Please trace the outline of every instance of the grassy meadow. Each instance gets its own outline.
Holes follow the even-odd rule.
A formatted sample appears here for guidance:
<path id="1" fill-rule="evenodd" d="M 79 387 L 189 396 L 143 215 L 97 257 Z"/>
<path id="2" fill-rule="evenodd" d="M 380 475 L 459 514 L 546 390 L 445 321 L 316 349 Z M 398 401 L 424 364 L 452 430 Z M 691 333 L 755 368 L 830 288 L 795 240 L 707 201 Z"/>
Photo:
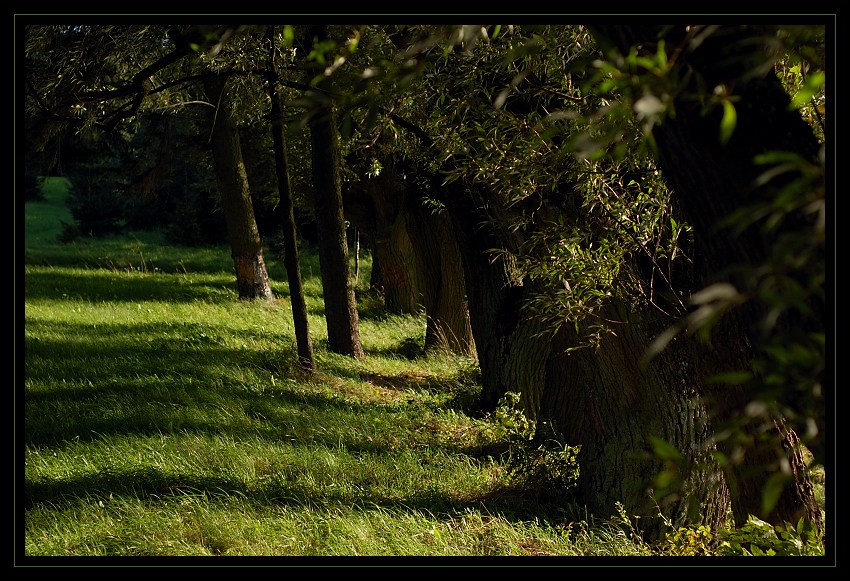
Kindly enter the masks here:
<path id="1" fill-rule="evenodd" d="M 384 314 L 380 298 L 368 289 L 370 258 L 363 255 L 357 289 L 365 362 L 337 355 L 327 349 L 318 258 L 308 246 L 302 250 L 302 271 L 318 371 L 309 377 L 298 369 L 286 274 L 279 259 L 265 256 L 276 299 L 273 304 L 238 301 L 229 248 L 173 248 L 151 232 L 64 244 L 57 241 L 62 221 L 69 221 L 61 178 L 45 182 L 46 201 L 26 203 L 24 247 L 16 254 L 23 277 L 24 310 L 15 323 L 24 345 L 16 367 L 16 459 L 23 472 L 16 488 L 16 554 L 22 563 L 51 564 L 56 557 L 131 557 L 127 564 L 158 564 L 162 558 L 215 556 L 275 558 L 258 562 L 279 565 L 376 564 L 356 557 L 396 557 L 391 563 L 423 565 L 450 563 L 485 565 L 544 564 L 543 557 L 651 557 L 699 554 L 704 542 L 693 538 L 651 547 L 637 538 L 627 517 L 598 522 L 531 483 L 517 480 L 510 464 L 511 444 L 498 418 L 477 413 L 478 378 L 475 361 L 448 354 L 423 354 L 425 318 Z M 568 565 L 577 561 L 556 559 L 547 564 Z"/>

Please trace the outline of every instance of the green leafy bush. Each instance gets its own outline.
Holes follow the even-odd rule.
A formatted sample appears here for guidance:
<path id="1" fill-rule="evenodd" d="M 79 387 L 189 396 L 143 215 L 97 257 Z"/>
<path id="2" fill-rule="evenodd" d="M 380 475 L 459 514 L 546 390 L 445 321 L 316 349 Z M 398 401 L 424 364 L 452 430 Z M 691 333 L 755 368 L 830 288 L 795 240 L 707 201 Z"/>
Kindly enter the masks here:
<path id="1" fill-rule="evenodd" d="M 796 527 L 787 522 L 785 526 L 774 526 L 751 515 L 744 527 L 730 531 L 722 531 L 719 536 L 720 544 L 717 555 L 769 556 L 823 556 L 823 536 L 818 533 L 816 529 L 806 524 L 801 518 Z"/>
<path id="2" fill-rule="evenodd" d="M 525 416 L 520 407 L 519 394 L 514 392 L 508 392 L 501 400 L 495 412 L 495 428 L 497 436 L 507 441 L 509 453 L 507 464 L 508 471 L 516 483 L 548 494 L 565 495 L 575 488 L 579 474 L 579 467 L 577 457 L 580 447 L 571 446 L 563 443 L 561 435 L 549 424 L 542 424 L 538 427 L 536 423 Z"/>
<path id="3" fill-rule="evenodd" d="M 801 520 L 796 527 L 789 524 L 782 526 L 774 526 L 751 515 L 746 524 L 739 528 L 715 531 L 706 526 L 681 527 L 675 531 L 669 532 L 659 549 L 661 554 L 669 556 L 822 556 L 824 552 L 822 535 Z"/>

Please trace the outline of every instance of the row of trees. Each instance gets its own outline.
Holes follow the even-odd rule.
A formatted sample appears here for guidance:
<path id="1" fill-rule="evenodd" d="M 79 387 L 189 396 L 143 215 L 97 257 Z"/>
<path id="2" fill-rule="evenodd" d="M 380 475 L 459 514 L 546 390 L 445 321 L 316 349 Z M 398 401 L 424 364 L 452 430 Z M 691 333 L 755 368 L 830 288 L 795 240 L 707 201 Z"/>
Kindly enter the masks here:
<path id="1" fill-rule="evenodd" d="M 274 168 L 275 209 L 269 223 L 282 240 L 301 367 L 316 369 L 300 279 L 295 208 L 305 203 L 316 218 L 330 349 L 357 358 L 364 358 L 349 263 L 346 219 L 368 236 L 390 311 L 427 313 L 426 346 L 476 356 L 482 374 L 481 409 L 491 412 L 508 392 L 519 392 L 522 409 L 537 425 L 538 438 L 581 446 L 579 500 L 597 515 L 611 515 L 621 502 L 650 538 L 671 523 L 722 525 L 729 503 L 739 525 L 752 513 L 775 523 L 806 521 L 823 530 L 801 443 L 823 464 L 827 456 L 826 417 L 825 175 L 822 125 L 824 27 L 722 26 L 430 26 L 253 26 L 29 25 L 24 28 L 28 156 L 51 158 L 49 144 L 72 128 L 94 135 L 133 135 L 146 120 L 206 111 L 194 119 L 198 140 L 209 148 L 230 242 L 239 298 L 271 299 L 263 242 L 256 220 L 245 136 L 258 136 Z M 161 146 L 144 176 L 161 187 L 175 151 Z"/>

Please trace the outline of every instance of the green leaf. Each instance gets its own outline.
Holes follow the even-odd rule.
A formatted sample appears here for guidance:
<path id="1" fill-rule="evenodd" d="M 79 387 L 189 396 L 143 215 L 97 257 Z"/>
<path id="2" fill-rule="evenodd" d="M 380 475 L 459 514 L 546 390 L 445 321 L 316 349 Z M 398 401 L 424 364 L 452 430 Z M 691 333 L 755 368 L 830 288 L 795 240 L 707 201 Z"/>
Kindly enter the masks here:
<path id="1" fill-rule="evenodd" d="M 284 43 L 286 47 L 292 47 L 294 40 L 294 33 L 292 25 L 285 25 L 283 31 Z"/>
<path id="2" fill-rule="evenodd" d="M 656 489 L 660 491 L 665 491 L 673 486 L 678 480 L 679 476 L 677 472 L 669 470 L 660 472 L 656 477 L 654 484 Z"/>
<path id="3" fill-rule="evenodd" d="M 783 490 L 787 483 L 786 477 L 780 473 L 775 473 L 770 476 L 764 487 L 762 495 L 762 509 L 768 514 L 775 506 L 779 499 Z"/>
<path id="4" fill-rule="evenodd" d="M 804 86 L 795 94 L 789 106 L 789 110 L 795 110 L 808 102 L 815 95 L 821 90 L 825 83 L 825 74 L 821 71 L 809 75 Z"/>
<path id="5" fill-rule="evenodd" d="M 735 107 L 730 101 L 727 100 L 723 102 L 723 109 L 724 109 L 720 127 L 720 138 L 721 144 L 725 145 L 731 137 L 737 123 L 737 115 Z"/>
<path id="6" fill-rule="evenodd" d="M 736 372 L 731 372 L 718 374 L 708 377 L 706 381 L 713 383 L 720 383 L 734 385 L 741 385 L 751 380 L 753 376 L 752 373 L 745 371 L 738 371 Z"/>
<path id="7" fill-rule="evenodd" d="M 656 456 L 663 460 L 671 460 L 678 461 L 682 459 L 683 457 L 682 453 L 674 446 L 668 442 L 662 439 L 653 436 L 649 436 L 649 439 Z"/>
<path id="8" fill-rule="evenodd" d="M 659 40 L 657 50 L 655 57 L 655 61 L 651 70 L 657 77 L 667 73 L 669 69 L 667 56 L 665 48 L 665 44 L 664 40 Z"/>

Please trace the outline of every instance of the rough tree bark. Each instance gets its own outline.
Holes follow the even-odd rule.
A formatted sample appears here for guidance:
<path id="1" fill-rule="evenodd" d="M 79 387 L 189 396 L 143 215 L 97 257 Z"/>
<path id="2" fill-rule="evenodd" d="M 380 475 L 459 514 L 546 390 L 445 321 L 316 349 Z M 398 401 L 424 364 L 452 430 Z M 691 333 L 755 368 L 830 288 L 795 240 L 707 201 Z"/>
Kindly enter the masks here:
<path id="1" fill-rule="evenodd" d="M 613 334 L 605 335 L 599 349 L 581 348 L 582 334 L 567 323 L 556 335 L 521 308 L 535 288 L 519 278 L 508 254 L 493 256 L 491 250 L 512 245 L 486 226 L 487 218 L 472 196 L 455 188 L 446 198 L 462 250 L 471 318 L 482 378 L 482 409 L 492 411 L 507 391 L 519 392 L 521 408 L 528 418 L 534 419 L 542 436 L 553 428 L 569 445 L 580 446 L 579 498 L 595 516 L 615 516 L 620 502 L 628 514 L 640 517 L 636 525 L 648 539 L 658 538 L 667 528 L 661 515 L 678 526 L 693 524 L 722 525 L 729 499 L 722 472 L 712 456 L 713 441 L 699 382 L 690 378 L 690 353 L 680 348 L 647 368 L 641 363 L 652 336 L 663 327 L 648 315 L 613 306 L 603 315 L 611 321 L 622 321 Z M 662 461 L 653 452 L 653 437 L 681 450 L 683 456 Z M 656 479 L 664 471 L 675 478 L 662 490 Z"/>
<path id="2" fill-rule="evenodd" d="M 718 225 L 736 209 L 772 193 L 752 186 L 764 169 L 753 162 L 755 155 L 771 150 L 791 151 L 815 162 L 820 148 L 812 132 L 796 112 L 789 110 L 790 99 L 772 69 L 749 78 L 755 66 L 768 60 L 760 36 L 765 31 L 747 27 L 720 27 L 696 46 L 690 44 L 690 31 L 684 25 L 665 29 L 659 26 L 603 26 L 595 28 L 595 35 L 602 45 L 612 44 L 623 54 L 635 46 L 652 52 L 663 30 L 669 51 L 683 48 L 678 66 L 690 66 L 705 83 L 706 92 L 722 85 L 733 93 L 738 122 L 731 140 L 723 147 L 718 140 L 719 117 L 704 115 L 695 101 L 686 99 L 699 91 L 691 86 L 676 103 L 676 115 L 665 118 L 653 131 L 658 151 L 657 162 L 694 230 L 698 249 L 704 262 L 694 290 L 723 279 L 738 287 L 734 272 L 743 267 L 753 269 L 767 261 L 771 240 L 753 228 L 739 236 L 718 230 Z M 750 513 L 775 524 L 796 523 L 802 517 L 823 529 L 823 523 L 796 434 L 781 417 L 771 425 L 744 424 L 744 436 L 766 445 L 749 448 L 742 463 L 729 462 L 727 480 L 732 491 L 732 506 L 736 524 L 743 525 Z M 711 344 L 698 361 L 702 377 L 749 368 L 759 344 L 758 323 L 765 315 L 752 300 L 721 318 L 712 330 Z M 722 425 L 744 417 L 746 408 L 755 396 L 741 386 L 719 384 L 708 396 L 713 403 L 713 413 Z M 764 490 L 770 478 L 784 473 L 788 483 L 776 505 L 768 512 L 763 508 Z M 732 440 L 723 438 L 719 448 L 731 459 L 742 450 Z M 815 312 L 825 313 L 825 304 L 814 305 Z"/>
<path id="3" fill-rule="evenodd" d="M 221 77 L 207 77 L 203 85 L 209 101 L 216 107 L 210 112 L 211 133 L 210 138 L 215 172 L 222 202 L 235 269 L 238 295 L 240 299 L 253 299 L 274 300 L 263 255 L 262 244 L 254 214 L 247 176 L 242 156 L 240 139 L 237 126 L 233 118 L 231 105 L 226 90 L 226 79 Z"/>
<path id="4" fill-rule="evenodd" d="M 612 334 L 604 334 L 598 348 L 567 349 L 579 345 L 582 339 L 573 326 L 564 326 L 552 340 L 540 397 L 540 423 L 550 425 L 570 443 L 582 445 L 579 455 L 581 498 L 593 515 L 616 515 L 616 502 L 622 502 L 627 514 L 639 516 L 638 527 L 648 539 L 656 539 L 667 530 L 662 516 L 676 527 L 698 524 L 719 527 L 725 524 L 730 495 L 723 472 L 714 458 L 714 430 L 702 395 L 703 385 L 692 372 L 695 345 L 692 340 L 681 340 L 647 366 L 642 359 L 655 331 L 660 332 L 666 323 L 658 321 L 648 310 L 614 304 L 604 314 L 606 319 L 620 321 Z M 659 458 L 653 444 L 661 440 L 682 454 Z"/>
<path id="5" fill-rule="evenodd" d="M 469 310 L 469 315 L 481 376 L 481 409 L 487 412 L 493 411 L 508 391 L 520 393 L 523 398 L 527 397 L 531 385 L 535 384 L 546 357 L 546 339 L 534 337 L 541 328 L 537 322 L 523 315 L 522 304 L 529 290 L 524 284 L 509 253 L 493 255 L 492 248 L 505 248 L 505 243 L 489 225 L 489 218 L 477 203 L 474 194 L 454 186 L 444 197 L 460 252 Z M 533 417 L 537 410 L 523 401 L 525 412 Z M 535 350 L 526 349 L 529 344 L 535 345 Z"/>
<path id="6" fill-rule="evenodd" d="M 470 323 L 460 254 L 447 213 L 426 207 L 421 193 L 406 187 L 395 175 L 393 167 L 387 163 L 380 176 L 364 180 L 358 190 L 350 192 L 346 200 L 346 215 L 373 240 L 373 265 L 378 264 L 381 271 L 381 289 L 384 295 L 386 310 L 397 313 L 416 313 L 425 308 L 426 322 L 425 350 L 443 349 L 469 356 L 474 356 L 474 342 Z"/>
<path id="7" fill-rule="evenodd" d="M 317 220 L 319 240 L 319 252 L 329 347 L 333 352 L 361 359 L 365 357 L 360 338 L 359 319 L 350 268 L 341 190 L 339 141 L 334 104 L 326 99 L 326 95 L 318 95 L 317 105 L 309 114 L 309 123 L 312 151 L 312 176 L 315 193 L 315 213 Z M 322 40 L 327 37 L 327 25 L 310 27 L 310 39 L 315 38 Z M 312 71 L 309 76 L 312 81 Z"/>
<path id="8" fill-rule="evenodd" d="M 469 313 L 461 254 L 448 213 L 445 209 L 426 208 L 420 195 L 411 191 L 409 201 L 406 205 L 405 222 L 415 251 L 416 267 L 413 274 L 418 281 L 427 318 L 425 341 L 425 350 L 443 349 L 470 357 L 475 357 L 475 347 Z"/>

